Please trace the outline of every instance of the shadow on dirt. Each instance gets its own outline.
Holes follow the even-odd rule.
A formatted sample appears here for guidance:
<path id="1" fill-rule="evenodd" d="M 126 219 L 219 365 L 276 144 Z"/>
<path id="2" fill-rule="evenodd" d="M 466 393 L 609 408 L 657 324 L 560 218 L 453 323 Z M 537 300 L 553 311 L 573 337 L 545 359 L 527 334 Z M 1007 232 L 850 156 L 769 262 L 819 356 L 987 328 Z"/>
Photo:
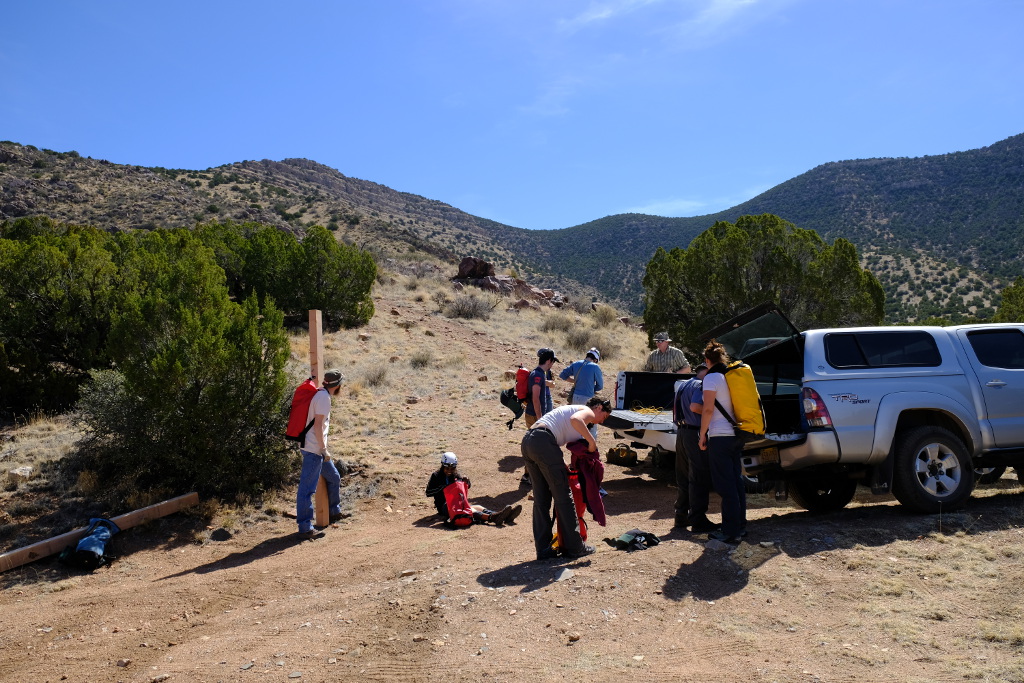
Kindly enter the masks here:
<path id="1" fill-rule="evenodd" d="M 521 562 L 501 568 L 479 574 L 478 581 L 481 585 L 496 588 L 520 587 L 520 593 L 531 593 L 542 589 L 557 582 L 565 569 L 574 570 L 591 566 L 592 559 L 576 559 L 559 558 L 548 560 L 534 560 Z"/>
<path id="2" fill-rule="evenodd" d="M 731 560 L 729 551 L 705 548 L 702 554 L 691 563 L 681 565 L 675 574 L 667 579 L 663 588 L 663 595 L 666 599 L 678 601 L 691 597 L 696 600 L 707 601 L 716 600 L 742 590 L 748 583 L 749 574 Z"/>
<path id="3" fill-rule="evenodd" d="M 934 515 L 916 514 L 890 502 L 863 505 L 825 514 L 818 514 L 783 507 L 778 514 L 748 521 L 747 548 L 768 545 L 771 554 L 781 553 L 795 558 L 807 557 L 823 552 L 864 548 L 880 550 L 891 544 L 902 541 L 926 540 L 934 534 L 946 536 L 982 534 L 1024 524 L 1024 495 L 1017 486 L 1013 486 L 969 500 L 965 509 Z M 664 584 L 663 594 L 667 599 L 678 601 L 690 597 L 700 600 L 715 600 L 739 591 L 747 584 L 749 573 L 737 563 L 730 551 L 705 548 L 701 556 L 691 563 L 682 564 Z M 693 537 L 696 542 L 703 542 L 702 537 Z"/>
<path id="4" fill-rule="evenodd" d="M 897 541 L 913 540 L 935 534 L 949 535 L 960 534 L 972 535 L 1006 528 L 1024 523 L 1024 494 L 1018 489 L 970 499 L 964 509 L 932 515 L 914 513 L 900 506 L 884 502 L 853 507 L 830 513 L 817 514 L 790 508 L 780 508 L 785 511 L 748 523 L 751 539 L 774 542 L 785 553 L 793 557 L 802 557 L 829 550 L 852 548 L 856 546 L 881 547 Z"/>
<path id="5" fill-rule="evenodd" d="M 512 455 L 507 455 L 497 460 L 497 467 L 499 472 L 514 472 L 517 470 L 525 471 L 525 459 L 520 455 L 510 456 Z"/>
<path id="6" fill-rule="evenodd" d="M 216 571 L 238 567 L 256 561 L 281 553 L 301 543 L 308 542 L 316 542 L 327 534 L 320 530 L 312 539 L 303 539 L 296 534 L 268 539 L 245 551 L 234 552 L 218 560 L 179 572 L 161 577 L 155 581 L 160 581 L 193 574 L 206 574 Z"/>

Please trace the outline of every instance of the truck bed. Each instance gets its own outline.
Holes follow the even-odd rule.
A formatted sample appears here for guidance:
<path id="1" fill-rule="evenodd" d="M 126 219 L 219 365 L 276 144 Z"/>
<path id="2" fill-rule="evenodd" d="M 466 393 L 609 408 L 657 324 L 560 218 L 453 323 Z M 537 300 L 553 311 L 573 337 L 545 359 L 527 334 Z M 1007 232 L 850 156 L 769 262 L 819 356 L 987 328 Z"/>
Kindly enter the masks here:
<path id="1" fill-rule="evenodd" d="M 672 421 L 672 411 L 664 411 L 656 413 L 640 412 L 629 410 L 613 410 L 602 426 L 618 431 L 640 429 L 649 429 L 661 431 L 674 431 L 676 427 Z"/>

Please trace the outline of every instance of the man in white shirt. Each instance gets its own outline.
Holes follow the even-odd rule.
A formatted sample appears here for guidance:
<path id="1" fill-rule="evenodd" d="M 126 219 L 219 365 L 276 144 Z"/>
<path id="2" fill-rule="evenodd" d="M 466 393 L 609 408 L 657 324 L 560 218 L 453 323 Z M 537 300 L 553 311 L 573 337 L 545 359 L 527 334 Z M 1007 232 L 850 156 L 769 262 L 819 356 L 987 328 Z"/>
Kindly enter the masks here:
<path id="1" fill-rule="evenodd" d="M 305 441 L 300 450 L 302 457 L 302 466 L 296 501 L 296 513 L 299 537 L 312 538 L 316 533 L 313 527 L 313 499 L 321 475 L 327 483 L 331 522 L 341 518 L 340 497 L 340 475 L 327 448 L 327 437 L 329 432 L 332 397 L 339 394 L 343 378 L 339 370 L 329 370 L 324 375 L 322 386 L 316 393 L 310 403 L 307 415 L 307 425 L 311 420 L 313 424 L 306 435 Z"/>
<path id="2" fill-rule="evenodd" d="M 612 409 L 609 401 L 593 396 L 585 406 L 571 405 L 558 407 L 539 418 L 522 438 L 521 449 L 532 485 L 534 497 L 533 516 L 533 532 L 538 560 L 554 558 L 558 553 L 551 547 L 553 522 L 551 507 L 553 502 L 566 538 L 560 538 L 562 556 L 573 558 L 583 557 L 595 552 L 595 548 L 584 543 L 579 533 L 579 522 L 569 484 L 568 473 L 561 447 L 582 438 L 587 441 L 589 452 L 597 451 L 597 443 L 588 426 L 604 423 Z"/>

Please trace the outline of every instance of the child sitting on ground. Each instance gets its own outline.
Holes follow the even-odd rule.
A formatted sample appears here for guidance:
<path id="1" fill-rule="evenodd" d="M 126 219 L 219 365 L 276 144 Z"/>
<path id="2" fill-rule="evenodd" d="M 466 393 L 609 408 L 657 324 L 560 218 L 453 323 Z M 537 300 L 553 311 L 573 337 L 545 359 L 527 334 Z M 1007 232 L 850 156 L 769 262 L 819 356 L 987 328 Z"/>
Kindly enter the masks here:
<path id="1" fill-rule="evenodd" d="M 441 467 L 430 476 L 425 492 L 427 497 L 433 497 L 438 514 L 450 523 L 449 511 L 444 489 L 451 484 L 458 481 L 464 482 L 466 489 L 470 488 L 470 479 L 460 474 L 457 468 L 458 458 L 453 452 L 445 452 L 441 459 Z M 522 505 L 507 506 L 498 513 L 478 505 L 471 505 L 474 523 L 481 523 L 490 522 L 500 527 L 506 523 L 514 521 L 522 511 Z"/>

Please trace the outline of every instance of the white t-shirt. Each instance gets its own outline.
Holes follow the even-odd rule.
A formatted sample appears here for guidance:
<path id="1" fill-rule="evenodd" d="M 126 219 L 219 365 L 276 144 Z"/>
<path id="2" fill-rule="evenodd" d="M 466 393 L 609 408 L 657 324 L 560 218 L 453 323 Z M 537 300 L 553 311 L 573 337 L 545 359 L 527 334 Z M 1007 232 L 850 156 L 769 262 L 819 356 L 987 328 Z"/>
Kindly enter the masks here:
<path id="1" fill-rule="evenodd" d="M 703 380 L 703 391 L 716 391 L 715 400 L 734 417 L 734 411 L 728 385 L 722 373 L 708 373 Z M 735 432 L 732 425 L 717 407 L 705 401 L 705 410 L 713 408 L 712 417 L 707 436 L 734 436 Z"/>
<path id="2" fill-rule="evenodd" d="M 552 433 L 558 445 L 562 447 L 566 444 L 583 438 L 577 430 L 572 426 L 571 416 L 587 406 L 581 405 L 564 405 L 544 414 L 534 425 L 547 427 Z"/>
<path id="3" fill-rule="evenodd" d="M 321 453 L 326 446 L 329 429 L 331 406 L 331 399 L 328 390 L 320 388 L 316 393 L 310 403 L 307 415 L 307 424 L 314 419 L 316 415 L 324 415 L 322 434 L 318 434 L 314 426 L 307 433 L 303 450 L 313 453 Z"/>

